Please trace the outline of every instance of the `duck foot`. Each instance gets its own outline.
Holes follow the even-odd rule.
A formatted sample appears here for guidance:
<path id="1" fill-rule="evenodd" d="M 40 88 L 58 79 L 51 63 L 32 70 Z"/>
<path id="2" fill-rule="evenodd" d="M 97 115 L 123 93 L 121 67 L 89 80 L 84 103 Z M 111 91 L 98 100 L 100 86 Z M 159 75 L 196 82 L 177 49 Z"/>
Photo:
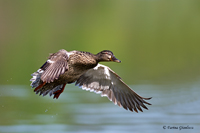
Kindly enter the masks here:
<path id="1" fill-rule="evenodd" d="M 53 93 L 54 95 L 53 99 L 54 98 L 58 99 L 58 98 L 60 95 L 64 90 L 66 84 L 64 84 L 62 88 L 60 89 L 62 90 L 59 90 Z"/>
<path id="2" fill-rule="evenodd" d="M 43 82 L 43 83 L 39 85 L 39 86 L 34 89 L 34 93 L 35 92 L 46 84 L 46 82 Z"/>

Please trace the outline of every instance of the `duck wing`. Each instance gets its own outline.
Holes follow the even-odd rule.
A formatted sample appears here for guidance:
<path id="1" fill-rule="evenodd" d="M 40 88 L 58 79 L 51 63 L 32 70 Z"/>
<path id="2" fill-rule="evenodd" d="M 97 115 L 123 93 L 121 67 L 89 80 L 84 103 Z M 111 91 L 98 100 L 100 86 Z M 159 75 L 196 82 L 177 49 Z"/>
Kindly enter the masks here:
<path id="1" fill-rule="evenodd" d="M 89 70 L 85 73 L 76 81 L 76 85 L 80 86 L 84 90 L 90 90 L 91 92 L 93 91 L 96 93 L 101 93 L 101 96 L 107 96 L 109 100 L 113 102 L 116 106 L 116 104 L 121 107 L 122 107 L 127 110 L 138 112 L 139 109 L 142 113 L 143 112 L 141 108 L 142 107 L 148 110 L 148 109 L 144 104 L 152 105 L 144 100 L 146 100 L 152 99 L 150 98 L 146 98 L 142 97 L 132 90 L 129 86 L 125 84 L 117 74 L 108 67 L 100 64 L 99 64 L 94 68 Z"/>
<path id="2" fill-rule="evenodd" d="M 60 50 L 56 53 L 54 53 L 50 55 L 48 60 L 44 63 L 40 69 L 42 69 L 44 71 L 41 76 L 41 80 L 44 82 L 48 83 L 52 82 L 56 79 L 58 79 L 58 77 L 62 74 L 63 74 L 68 70 L 68 66 L 67 62 L 68 58 L 68 52 L 66 50 L 62 49 L 63 50 Z"/>

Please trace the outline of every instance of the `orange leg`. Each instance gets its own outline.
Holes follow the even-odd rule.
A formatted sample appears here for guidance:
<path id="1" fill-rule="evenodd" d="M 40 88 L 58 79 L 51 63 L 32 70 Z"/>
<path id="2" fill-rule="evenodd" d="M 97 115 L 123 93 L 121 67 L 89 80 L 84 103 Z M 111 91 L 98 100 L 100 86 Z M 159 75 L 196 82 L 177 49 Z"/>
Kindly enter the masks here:
<path id="1" fill-rule="evenodd" d="M 64 90 L 66 84 L 64 84 L 62 88 L 60 88 L 62 89 L 55 92 L 54 93 L 54 98 L 58 99 L 58 98 L 60 95 Z"/>
<path id="2" fill-rule="evenodd" d="M 34 93 L 35 92 L 46 84 L 46 82 L 43 82 L 43 83 L 39 85 L 39 86 L 34 89 Z"/>

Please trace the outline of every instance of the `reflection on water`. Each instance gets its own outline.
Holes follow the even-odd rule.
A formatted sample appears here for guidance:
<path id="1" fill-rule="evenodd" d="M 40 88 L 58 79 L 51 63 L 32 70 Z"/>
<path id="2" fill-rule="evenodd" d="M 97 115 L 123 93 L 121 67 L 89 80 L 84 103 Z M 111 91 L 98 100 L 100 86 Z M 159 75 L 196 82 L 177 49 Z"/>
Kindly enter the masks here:
<path id="1" fill-rule="evenodd" d="M 187 83 L 180 85 L 137 85 L 131 86 L 136 92 L 145 97 L 154 97 L 148 102 L 152 103 L 152 106 L 148 106 L 149 110 L 144 110 L 144 112 L 134 113 L 125 110 L 115 105 L 106 98 L 102 98 L 98 95 L 89 92 L 83 91 L 73 85 L 68 85 L 65 90 L 65 91 L 58 100 L 52 99 L 52 97 L 44 97 L 35 95 L 29 86 L 0 86 L 0 111 L 1 109 L 0 118 L 0 132 L 5 133 L 12 133 L 16 132 L 25 133 L 29 132 L 33 133 L 37 132 L 46 133 L 51 133 L 77 132 L 86 133 L 101 132 L 109 133 L 113 132 L 117 133 L 126 132 L 153 132 L 179 132 L 183 133 L 188 132 L 196 132 L 200 131 L 200 96 L 199 98 L 200 90 L 200 83 Z M 183 129 L 180 131 L 181 126 L 188 128 L 194 128 L 192 129 Z"/>

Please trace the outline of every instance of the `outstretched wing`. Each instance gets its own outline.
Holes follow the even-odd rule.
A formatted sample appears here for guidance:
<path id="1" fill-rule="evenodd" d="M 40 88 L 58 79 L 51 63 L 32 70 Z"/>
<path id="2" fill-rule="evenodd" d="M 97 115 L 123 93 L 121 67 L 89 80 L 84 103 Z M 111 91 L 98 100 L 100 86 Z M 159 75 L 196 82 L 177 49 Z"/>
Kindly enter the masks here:
<path id="1" fill-rule="evenodd" d="M 144 100 L 146 100 L 152 99 L 150 98 L 146 98 L 142 97 L 135 92 L 123 82 L 119 76 L 113 71 L 108 67 L 100 64 L 99 64 L 94 68 L 89 70 L 85 73 L 77 80 L 76 85 L 80 86 L 83 88 L 81 89 L 93 91 L 96 93 L 101 93 L 101 96 L 107 96 L 110 101 L 113 101 L 114 104 L 124 108 L 124 109 L 132 111 L 138 112 L 139 109 L 142 112 L 141 106 L 146 109 L 148 109 L 144 104 L 152 105 Z"/>
<path id="2" fill-rule="evenodd" d="M 42 69 L 44 71 L 41 76 L 41 80 L 44 82 L 48 83 L 52 82 L 56 79 L 58 79 L 58 77 L 62 74 L 63 74 L 68 70 L 68 66 L 67 62 L 68 58 L 67 51 L 65 50 L 61 50 L 56 53 L 54 53 L 50 55 L 48 60 L 44 63 L 40 69 Z"/>

